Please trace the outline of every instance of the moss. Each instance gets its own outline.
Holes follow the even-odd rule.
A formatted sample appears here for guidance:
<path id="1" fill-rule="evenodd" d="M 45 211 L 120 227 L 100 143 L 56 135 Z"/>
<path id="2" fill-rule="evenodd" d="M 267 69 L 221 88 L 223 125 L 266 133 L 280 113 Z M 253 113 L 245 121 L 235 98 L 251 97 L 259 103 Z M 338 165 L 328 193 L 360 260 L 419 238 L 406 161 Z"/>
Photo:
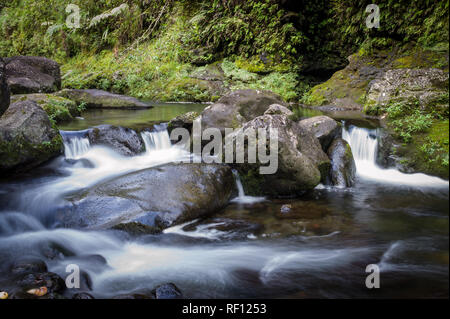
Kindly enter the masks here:
<path id="1" fill-rule="evenodd" d="M 13 140 L 0 142 L 0 168 L 24 170 L 32 167 L 46 161 L 55 155 L 61 152 L 63 144 L 62 137 L 57 133 L 51 141 L 44 142 L 40 144 L 35 144 L 31 143 L 21 135 L 17 136 Z"/>
<path id="2" fill-rule="evenodd" d="M 244 169 L 240 169 L 239 172 L 240 177 L 244 190 L 245 194 L 252 196 L 259 196 L 263 195 L 262 185 L 264 185 L 264 179 L 263 175 L 259 174 L 258 168 L 254 168 L 246 171 Z"/>

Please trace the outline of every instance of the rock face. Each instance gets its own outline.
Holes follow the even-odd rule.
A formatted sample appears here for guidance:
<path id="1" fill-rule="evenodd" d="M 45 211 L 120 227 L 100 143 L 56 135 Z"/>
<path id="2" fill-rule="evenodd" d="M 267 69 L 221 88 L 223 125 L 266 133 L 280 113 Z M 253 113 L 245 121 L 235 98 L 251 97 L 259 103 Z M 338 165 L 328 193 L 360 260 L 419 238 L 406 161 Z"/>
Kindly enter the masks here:
<path id="1" fill-rule="evenodd" d="M 7 80 L 12 93 L 17 94 L 31 93 L 54 92 L 61 89 L 61 77 L 59 64 L 52 60 L 43 57 L 23 56 L 18 56 L 5 59 L 7 66 L 6 68 Z"/>
<path id="2" fill-rule="evenodd" d="M 244 124 L 243 127 L 232 135 L 232 139 L 239 145 L 239 140 L 235 137 L 249 128 L 253 129 L 264 128 L 269 136 L 269 128 L 273 128 L 278 130 L 278 171 L 274 174 L 259 174 L 260 161 L 255 164 L 248 163 L 242 164 L 236 164 L 238 169 L 247 194 L 256 195 L 266 195 L 274 197 L 295 196 L 303 193 L 316 187 L 328 174 L 330 166 L 330 160 L 322 150 L 320 143 L 312 134 L 297 123 L 291 120 L 286 115 L 262 115 Z M 247 145 L 244 148 L 247 153 Z"/>
<path id="3" fill-rule="evenodd" d="M 6 111 L 9 106 L 10 102 L 10 92 L 9 87 L 7 83 L 6 76 L 6 65 L 0 59 L 0 116 Z"/>
<path id="4" fill-rule="evenodd" d="M 339 138 L 334 140 L 328 150 L 328 156 L 330 157 L 331 161 L 330 179 L 332 184 L 339 187 L 349 187 L 353 186 L 355 180 L 356 168 L 355 162 L 353 156 L 350 146 L 345 140 Z"/>
<path id="5" fill-rule="evenodd" d="M 110 147 L 114 149 L 121 154 L 127 156 L 133 156 L 138 154 L 144 151 L 145 149 L 144 143 L 140 135 L 131 129 L 117 126 L 109 125 L 100 125 L 89 130 L 88 134 L 88 138 L 91 145 L 104 145 Z"/>
<path id="6" fill-rule="evenodd" d="M 61 137 L 58 131 L 52 127 L 51 123 L 45 111 L 35 103 L 30 101 L 13 103 L 0 119 L 0 172 L 5 173 L 10 173 L 14 171 L 23 171 L 35 167 L 57 155 L 61 154 L 63 146 Z"/>
<path id="7" fill-rule="evenodd" d="M 429 105 L 439 100 L 443 93 L 448 90 L 449 80 L 449 74 L 439 69 L 427 68 L 425 69 L 399 69 L 389 70 L 379 79 L 373 81 L 368 92 L 366 103 L 368 105 L 374 105 L 385 106 L 390 103 L 400 102 L 405 103 L 413 103 L 418 100 L 420 108 L 425 108 Z M 448 109 L 448 104 L 443 104 L 439 107 Z"/>
<path id="8" fill-rule="evenodd" d="M 115 94 L 100 90 L 94 89 L 78 90 L 80 89 L 64 89 L 56 94 L 76 102 L 77 104 L 86 103 L 86 107 L 95 108 L 125 108 L 132 109 L 147 108 L 151 108 L 151 105 L 142 102 L 132 97 Z"/>
<path id="9" fill-rule="evenodd" d="M 319 140 L 322 146 L 322 149 L 326 152 L 334 139 L 342 137 L 342 131 L 341 124 L 337 122 L 331 118 L 327 116 L 317 116 L 312 118 L 304 119 L 298 123 L 308 131 L 312 132 Z"/>
<path id="10" fill-rule="evenodd" d="M 171 164 L 163 166 L 147 169 L 116 178 L 94 187 L 84 193 L 70 198 L 71 205 L 61 213 L 60 219 L 63 225 L 70 227 L 97 229 L 110 228 L 122 223 L 138 223 L 154 227 L 164 228 L 176 223 L 180 223 L 207 215 L 212 212 L 216 212 L 227 204 L 235 189 L 235 182 L 230 168 L 224 165 L 204 164 Z"/>
<path id="11" fill-rule="evenodd" d="M 279 96 L 269 91 L 247 90 L 237 90 L 220 98 L 217 102 L 206 108 L 202 113 L 202 120 L 201 124 L 203 129 L 210 128 L 220 128 L 223 133 L 225 128 L 237 128 L 258 116 L 262 115 L 268 110 L 271 105 L 276 104 L 284 105 L 284 103 Z"/>

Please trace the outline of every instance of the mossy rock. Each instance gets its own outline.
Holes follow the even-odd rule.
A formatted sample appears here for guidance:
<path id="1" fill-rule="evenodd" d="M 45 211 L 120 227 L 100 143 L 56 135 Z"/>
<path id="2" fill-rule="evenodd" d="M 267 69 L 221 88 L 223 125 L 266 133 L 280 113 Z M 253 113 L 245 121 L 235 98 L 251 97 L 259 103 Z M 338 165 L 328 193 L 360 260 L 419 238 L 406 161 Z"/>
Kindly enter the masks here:
<path id="1" fill-rule="evenodd" d="M 40 93 L 31 94 L 13 95 L 11 98 L 12 102 L 25 101 L 32 101 L 38 104 L 48 115 L 50 119 L 55 121 L 56 123 L 60 123 L 69 121 L 76 117 L 81 115 L 82 105 L 81 107 L 75 102 L 66 98 L 58 96 L 52 94 Z"/>

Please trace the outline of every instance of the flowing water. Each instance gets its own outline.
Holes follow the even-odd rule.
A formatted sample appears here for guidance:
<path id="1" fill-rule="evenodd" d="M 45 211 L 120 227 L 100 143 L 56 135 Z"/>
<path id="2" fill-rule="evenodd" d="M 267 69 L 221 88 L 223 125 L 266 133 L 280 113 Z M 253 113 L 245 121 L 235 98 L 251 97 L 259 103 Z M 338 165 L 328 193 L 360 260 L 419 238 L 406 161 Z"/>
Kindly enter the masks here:
<path id="1" fill-rule="evenodd" d="M 0 291 L 12 288 L 6 271 L 15 257 L 34 256 L 45 260 L 50 270 L 65 278 L 67 264 L 78 264 L 91 278 L 94 297 L 106 298 L 169 282 L 175 283 L 187 298 L 267 298 L 432 297 L 448 297 L 449 236 L 448 182 L 421 174 L 404 174 L 392 169 L 383 169 L 376 166 L 377 131 L 358 127 L 344 129 L 343 136 L 352 147 L 357 167 L 357 179 L 355 187 L 343 189 L 321 185 L 300 200 L 271 200 L 246 196 L 237 174 L 236 179 L 239 195 L 223 210 L 207 219 L 194 221 L 166 229 L 162 234 L 134 237 L 119 231 L 91 231 L 59 228 L 55 213 L 65 204 L 65 197 L 116 176 L 148 167 L 186 160 L 192 156 L 185 151 L 171 145 L 165 128 L 158 126 L 151 132 L 141 132 L 147 151 L 136 157 L 125 157 L 108 148 L 90 145 L 84 131 L 62 131 L 65 148 L 65 155 L 23 177 L 0 183 Z M 283 219 L 278 214 L 284 204 L 297 205 L 314 216 L 307 219 Z M 365 287 L 366 267 L 376 263 L 381 269 L 381 289 L 370 290 Z M 107 260 L 106 266 L 92 260 L 91 255 L 101 255 Z"/>

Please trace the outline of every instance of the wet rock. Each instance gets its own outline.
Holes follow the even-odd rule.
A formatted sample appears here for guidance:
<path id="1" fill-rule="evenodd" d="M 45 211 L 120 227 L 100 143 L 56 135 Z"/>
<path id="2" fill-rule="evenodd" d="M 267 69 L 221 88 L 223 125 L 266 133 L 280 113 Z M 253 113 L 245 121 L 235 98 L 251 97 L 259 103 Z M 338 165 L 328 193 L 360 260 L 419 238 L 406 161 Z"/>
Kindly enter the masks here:
<path id="1" fill-rule="evenodd" d="M 12 265 L 10 269 L 10 271 L 13 275 L 18 276 L 33 273 L 40 273 L 47 272 L 47 267 L 46 263 L 42 260 L 37 258 L 29 257 L 24 257 L 15 261 Z"/>
<path id="2" fill-rule="evenodd" d="M 6 65 L 4 64 L 2 59 L 0 57 L 0 117 L 6 111 L 9 106 L 10 102 L 10 91 L 6 78 Z"/>
<path id="3" fill-rule="evenodd" d="M 249 238 L 249 236 L 254 236 L 260 234 L 263 230 L 263 226 L 260 224 L 247 221 L 243 220 L 224 218 L 213 218 L 186 225 L 182 230 L 186 232 L 197 231 L 199 230 L 206 233 L 206 239 L 208 232 L 213 232 L 214 239 L 219 239 L 223 240 L 225 239 L 240 240 L 244 240 Z"/>
<path id="4" fill-rule="evenodd" d="M 316 219 L 323 218 L 331 212 L 326 206 L 320 205 L 313 202 L 305 202 L 295 202 L 290 204 L 286 204 L 281 207 L 279 211 L 276 215 L 277 218 L 284 219 Z"/>
<path id="5" fill-rule="evenodd" d="M 152 292 L 145 290 L 137 290 L 139 291 L 130 292 L 132 293 L 123 294 L 112 297 L 112 299 L 124 299 L 124 300 L 128 299 L 132 300 L 139 299 L 154 299 Z"/>
<path id="6" fill-rule="evenodd" d="M 323 151 L 326 152 L 334 139 L 342 137 L 342 128 L 340 123 L 331 118 L 327 116 L 315 116 L 315 117 L 304 119 L 298 123 L 307 130 L 313 133 L 319 140 L 322 146 Z"/>
<path id="7" fill-rule="evenodd" d="M 152 106 L 146 103 L 144 103 L 132 97 L 116 94 L 110 93 L 105 91 L 93 89 L 87 89 L 83 90 L 77 89 L 65 89 L 56 93 L 58 95 L 74 101 L 79 104 L 86 103 L 88 108 L 121 108 L 130 109 L 151 108 Z"/>
<path id="8" fill-rule="evenodd" d="M 91 294 L 84 292 L 80 292 L 82 293 L 77 293 L 72 296 L 72 299 L 85 300 L 91 299 L 95 299 Z"/>
<path id="9" fill-rule="evenodd" d="M 266 130 L 267 137 L 270 133 L 268 129 L 273 128 L 278 130 L 278 168 L 274 174 L 260 174 L 259 168 L 268 164 L 263 165 L 259 162 L 255 164 L 248 163 L 240 164 L 236 164 L 242 180 L 246 194 L 255 195 L 266 195 L 275 197 L 292 196 L 296 196 L 313 189 L 328 175 L 330 164 L 330 160 L 323 151 L 317 138 L 297 123 L 291 120 L 286 115 L 262 115 L 244 124 L 242 128 L 232 134 L 231 138 L 238 145 L 243 142 L 236 138 L 248 129 L 257 130 L 261 128 Z M 246 154 L 248 145 L 244 142 L 244 147 Z"/>
<path id="10" fill-rule="evenodd" d="M 131 129 L 118 126 L 108 125 L 100 125 L 89 130 L 88 134 L 87 136 L 89 140 L 91 145 L 102 145 L 110 147 L 117 151 L 119 153 L 126 156 L 133 156 L 138 154 L 144 151 L 145 149 L 144 143 L 141 136 Z"/>
<path id="11" fill-rule="evenodd" d="M 293 113 L 293 112 L 286 107 L 282 105 L 278 104 L 273 104 L 263 113 L 266 115 L 284 115 L 289 116 L 295 113 Z"/>
<path id="12" fill-rule="evenodd" d="M 118 177 L 95 186 L 83 193 L 69 198 L 71 205 L 61 211 L 59 217 L 63 225 L 70 227 L 87 228 L 110 228 L 123 223 L 138 222 L 153 227 L 167 227 L 175 223 L 180 223 L 201 217 L 217 211 L 226 205 L 234 192 L 235 184 L 232 172 L 228 166 L 215 164 L 170 164 L 159 167 L 151 168 Z"/>
<path id="13" fill-rule="evenodd" d="M 123 231 L 133 236 L 137 236 L 149 234 L 158 234 L 162 232 L 162 231 L 161 227 L 151 226 L 137 222 L 130 222 L 128 223 L 122 223 L 114 226 L 112 229 L 117 230 Z"/>
<path id="14" fill-rule="evenodd" d="M 200 115 L 196 112 L 188 112 L 188 113 L 180 115 L 173 119 L 169 122 L 168 127 L 169 132 L 176 128 L 184 128 L 190 131 L 191 133 L 192 129 L 194 120 Z"/>
<path id="15" fill-rule="evenodd" d="M 14 94 L 39 93 L 47 93 L 54 92 L 61 89 L 61 77 L 59 64 L 52 60 L 43 57 L 23 56 L 15 56 L 17 57 L 6 58 L 5 61 L 7 64 L 6 69 L 7 81 L 11 91 Z"/>
<path id="16" fill-rule="evenodd" d="M 262 115 L 268 110 L 271 105 L 275 104 L 284 105 L 284 103 L 279 96 L 269 91 L 249 90 L 237 90 L 223 96 L 215 103 L 206 108 L 202 113 L 202 129 L 211 128 L 218 128 L 224 133 L 224 128 L 237 128 L 241 126 L 246 122 L 251 120 L 258 116 Z"/>
<path id="17" fill-rule="evenodd" d="M 177 288 L 175 284 L 171 283 L 167 283 L 159 286 L 155 288 L 152 292 L 152 293 L 156 299 L 182 299 L 183 297 L 181 291 Z"/>
<path id="18" fill-rule="evenodd" d="M 62 153 L 63 146 L 62 139 L 57 129 L 53 127 L 46 112 L 35 103 L 30 101 L 13 103 L 0 119 L 0 172 L 5 173 L 11 173 L 17 171 L 25 171 L 35 167 Z"/>
<path id="19" fill-rule="evenodd" d="M 21 287 L 25 291 L 36 288 L 45 287 L 47 288 L 49 293 L 52 292 L 62 292 L 66 288 L 64 280 L 58 275 L 54 273 L 50 272 L 45 272 L 43 273 L 32 273 L 24 276 L 24 277 L 17 281 L 17 285 Z"/>
<path id="20" fill-rule="evenodd" d="M 356 168 L 355 162 L 353 156 L 352 151 L 349 144 L 345 140 L 341 139 L 335 139 L 328 150 L 328 154 L 331 160 L 331 165 L 330 178 L 333 185 L 341 187 L 349 187 L 353 186 L 355 180 Z"/>

